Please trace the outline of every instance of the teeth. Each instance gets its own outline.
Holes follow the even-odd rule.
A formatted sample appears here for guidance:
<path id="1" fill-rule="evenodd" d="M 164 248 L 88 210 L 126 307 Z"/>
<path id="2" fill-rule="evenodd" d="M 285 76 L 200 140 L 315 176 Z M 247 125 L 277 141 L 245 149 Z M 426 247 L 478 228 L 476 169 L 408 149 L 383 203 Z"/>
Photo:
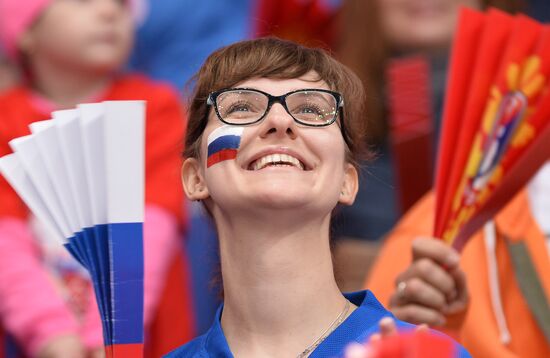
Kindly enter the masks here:
<path id="1" fill-rule="evenodd" d="M 269 165 L 275 165 L 286 166 L 290 165 L 298 168 L 302 170 L 304 169 L 303 164 L 296 158 L 287 154 L 271 154 L 260 158 L 256 160 L 253 164 L 253 170 L 259 170 L 264 168 Z"/>

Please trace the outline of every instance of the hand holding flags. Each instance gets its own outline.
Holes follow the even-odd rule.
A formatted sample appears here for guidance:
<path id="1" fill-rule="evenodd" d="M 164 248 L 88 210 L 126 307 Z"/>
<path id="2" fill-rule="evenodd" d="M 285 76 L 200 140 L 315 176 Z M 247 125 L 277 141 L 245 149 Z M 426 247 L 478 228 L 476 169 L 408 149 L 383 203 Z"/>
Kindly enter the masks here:
<path id="1" fill-rule="evenodd" d="M 436 213 L 434 234 L 460 250 L 469 237 L 506 204 L 550 156 L 550 146 L 544 144 L 550 139 L 550 85 L 548 79 L 550 75 L 550 28 L 522 15 L 514 17 L 492 9 L 486 15 L 465 8 L 460 15 L 458 31 L 454 42 L 443 122 L 442 136 L 436 176 Z"/>
<path id="2" fill-rule="evenodd" d="M 9 143 L 15 153 L 0 158 L 0 171 L 33 213 L 56 234 L 67 249 L 90 273 L 102 320 L 107 357 L 141 357 L 143 348 L 143 244 L 142 231 L 144 212 L 144 101 L 107 101 L 102 103 L 79 105 L 77 109 L 53 112 L 53 119 L 30 124 L 31 135 L 14 139 Z"/>

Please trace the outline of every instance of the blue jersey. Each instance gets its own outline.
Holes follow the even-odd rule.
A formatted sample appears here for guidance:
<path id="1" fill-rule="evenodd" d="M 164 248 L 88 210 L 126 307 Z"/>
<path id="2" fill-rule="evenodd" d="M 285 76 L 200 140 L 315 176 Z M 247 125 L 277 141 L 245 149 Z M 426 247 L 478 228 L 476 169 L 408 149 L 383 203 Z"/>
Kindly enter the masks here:
<path id="1" fill-rule="evenodd" d="M 344 295 L 358 308 L 339 326 L 311 353 L 309 357 L 342 357 L 346 346 L 353 342 L 363 343 L 368 340 L 371 335 L 379 331 L 379 321 L 384 317 L 393 317 L 396 322 L 397 327 L 400 331 L 413 329 L 414 325 L 395 319 L 390 312 L 384 308 L 370 291 L 362 291 Z M 165 356 L 169 358 L 188 358 L 192 357 L 209 358 L 233 357 L 221 326 L 220 319 L 223 305 L 218 310 L 213 325 L 205 334 L 182 346 Z M 470 357 L 467 351 L 456 343 L 456 357 Z"/>

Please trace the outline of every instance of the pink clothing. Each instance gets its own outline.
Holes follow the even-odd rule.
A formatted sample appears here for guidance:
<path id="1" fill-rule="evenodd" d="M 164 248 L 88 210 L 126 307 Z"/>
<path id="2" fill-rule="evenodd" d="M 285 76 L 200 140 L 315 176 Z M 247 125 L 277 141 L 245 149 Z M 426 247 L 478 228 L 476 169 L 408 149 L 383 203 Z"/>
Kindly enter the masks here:
<path id="1" fill-rule="evenodd" d="M 53 337 L 64 334 L 72 334 L 79 335 L 87 347 L 94 348 L 102 346 L 102 330 L 100 317 L 95 300 L 89 300 L 83 324 L 78 324 L 63 299 L 56 290 L 43 266 L 40 248 L 26 221 L 18 218 L 5 217 L 0 219 L 0 251 L 5 252 L 18 253 L 13 255 L 5 255 L 0 262 L 0 315 L 7 330 L 27 349 L 27 353 L 33 356 Z M 144 236 L 145 274 L 144 318 L 146 327 L 151 322 L 163 288 L 164 281 L 157 278 L 167 276 L 168 264 L 179 251 L 180 237 L 178 233 L 178 223 L 173 214 L 156 205 L 147 205 L 145 212 Z M 163 250 L 155 249 L 163 246 Z"/>
<path id="2" fill-rule="evenodd" d="M 173 262 L 175 256 L 181 254 L 181 234 L 179 230 L 179 224 L 174 215 L 162 207 L 152 204 L 148 204 L 145 211 L 144 234 L 144 265 L 145 269 L 144 276 L 144 318 L 146 328 L 153 318 L 162 291 L 167 281 L 158 278 L 166 278 L 169 270 L 169 263 Z"/>
<path id="3" fill-rule="evenodd" d="M 17 43 L 20 37 L 41 13 L 52 0 L 0 0 L 0 46 L 2 46 L 6 54 L 14 60 L 17 56 Z"/>
<path id="4" fill-rule="evenodd" d="M 65 303 L 58 295 L 39 259 L 40 253 L 26 222 L 20 219 L 12 218 L 1 218 L 0 223 L 0 251 L 19 253 L 15 255 L 6 255 L 0 262 L 0 315 L 6 328 L 11 332 L 15 332 L 19 341 L 25 342 L 31 354 L 36 354 L 38 350 L 48 338 L 66 333 L 74 333 L 77 329 L 77 323 L 66 307 Z"/>

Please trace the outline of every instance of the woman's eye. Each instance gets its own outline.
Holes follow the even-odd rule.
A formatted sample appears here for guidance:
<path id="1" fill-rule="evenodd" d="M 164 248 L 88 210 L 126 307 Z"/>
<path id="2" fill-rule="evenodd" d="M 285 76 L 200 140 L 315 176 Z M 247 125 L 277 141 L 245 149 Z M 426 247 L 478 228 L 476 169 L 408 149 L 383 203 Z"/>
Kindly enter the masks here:
<path id="1" fill-rule="evenodd" d="M 306 107 L 302 108 L 301 112 L 304 113 L 309 113 L 318 114 L 319 112 L 320 111 L 316 108 L 312 107 Z"/>
<path id="2" fill-rule="evenodd" d="M 320 117 L 324 117 L 324 113 L 322 109 L 317 106 L 309 104 L 297 108 L 297 113 L 304 114 L 315 115 Z"/>
<path id="3" fill-rule="evenodd" d="M 235 104 L 230 106 L 227 111 L 228 114 L 236 112 L 247 112 L 251 111 L 251 107 L 249 104 L 243 103 L 238 103 L 240 104 Z"/>
<path id="4" fill-rule="evenodd" d="M 237 101 L 228 104 L 224 106 L 219 107 L 221 112 L 223 116 L 228 117 L 236 117 L 243 118 L 257 115 L 260 113 L 261 109 L 259 105 L 253 102 L 245 100 Z"/>

